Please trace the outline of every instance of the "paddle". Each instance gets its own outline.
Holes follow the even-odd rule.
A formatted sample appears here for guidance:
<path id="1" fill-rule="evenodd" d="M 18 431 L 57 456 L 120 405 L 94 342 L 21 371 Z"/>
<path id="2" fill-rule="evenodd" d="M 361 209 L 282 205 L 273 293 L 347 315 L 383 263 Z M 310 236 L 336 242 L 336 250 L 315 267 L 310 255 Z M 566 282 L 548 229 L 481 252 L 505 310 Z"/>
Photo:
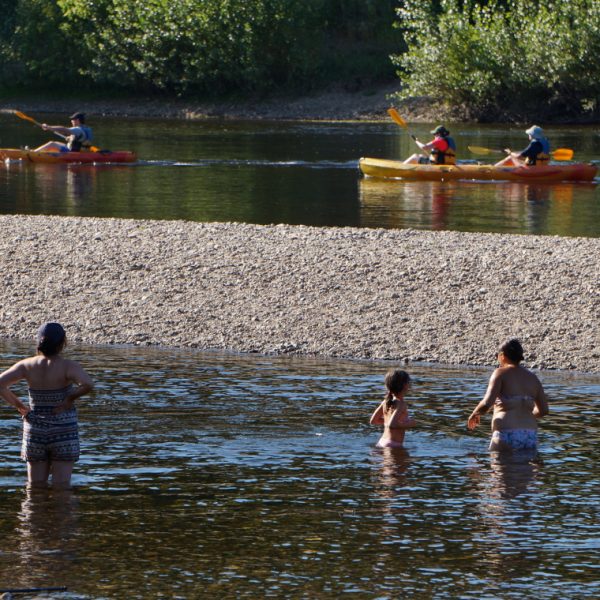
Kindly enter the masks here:
<path id="1" fill-rule="evenodd" d="M 550 153 L 553 158 L 558 161 L 567 161 L 573 159 L 574 152 L 572 149 L 564 148 L 560 148 Z M 502 150 L 497 149 L 493 149 L 477 146 L 468 146 L 468 148 L 472 153 L 477 154 L 483 155 L 496 154 L 503 154 L 506 153 Z"/>
<path id="2" fill-rule="evenodd" d="M 397 110 L 393 108 L 389 108 L 387 112 L 390 116 L 394 122 L 407 131 L 412 139 L 416 142 L 419 147 L 424 155 L 427 156 L 427 154 L 423 150 L 421 144 L 418 140 L 416 136 L 408 130 L 408 125 L 406 122 L 397 111 Z"/>
<path id="3" fill-rule="evenodd" d="M 42 124 L 37 121 L 32 117 L 27 115 L 20 111 L 15 110 L 14 113 L 17 117 L 30 122 L 41 128 L 43 128 Z M 93 152 L 98 152 L 100 149 L 94 146 L 89 146 L 89 149 Z M 63 139 L 67 139 L 68 137 L 56 132 L 52 132 L 56 135 L 63 138 Z"/>

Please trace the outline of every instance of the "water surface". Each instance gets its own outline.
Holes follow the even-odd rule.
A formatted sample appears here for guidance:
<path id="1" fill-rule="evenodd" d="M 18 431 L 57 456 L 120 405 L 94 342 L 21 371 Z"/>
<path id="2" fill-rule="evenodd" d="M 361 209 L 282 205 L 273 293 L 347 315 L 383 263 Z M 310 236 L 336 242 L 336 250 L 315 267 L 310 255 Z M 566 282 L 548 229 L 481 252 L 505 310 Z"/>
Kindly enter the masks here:
<path id="1" fill-rule="evenodd" d="M 72 493 L 26 492 L 23 465 L 18 459 L 21 421 L 11 407 L 3 407 L 0 428 L 4 442 L 0 454 L 0 587 L 68 586 L 67 598 L 338 598 L 348 593 L 357 598 L 566 598 L 599 596 L 598 568 L 599 546 L 597 465 L 599 377 L 547 371 L 541 374 L 551 400 L 552 416 L 543 422 L 539 457 L 516 456 L 500 461 L 487 452 L 489 418 L 475 434 L 465 430 L 466 417 L 483 394 L 490 370 L 410 365 L 414 381 L 409 397 L 410 411 L 420 426 L 407 434 L 406 451 L 377 450 L 378 428 L 368 426 L 368 418 L 382 397 L 382 378 L 390 363 L 251 356 L 132 348 L 72 347 L 68 355 L 81 361 L 97 381 L 96 393 L 79 404 L 83 455 L 77 466 Z M 0 343 L 2 369 L 30 351 L 26 344 Z"/>
<path id="2" fill-rule="evenodd" d="M 48 214 L 203 221 L 304 224 L 318 226 L 354 226 L 546 234 L 596 237 L 600 236 L 600 193 L 596 184 L 533 185 L 504 182 L 424 182 L 364 180 L 358 173 L 359 157 L 402 158 L 414 153 L 416 147 L 410 137 L 393 122 L 371 123 L 341 123 L 153 120 L 132 118 L 121 120 L 92 117 L 97 144 L 114 149 L 136 150 L 141 162 L 128 166 L 65 166 L 10 163 L 0 169 L 0 213 Z M 469 153 L 467 145 L 522 148 L 528 142 L 522 128 L 493 125 L 448 125 L 455 135 L 462 158 L 492 161 L 495 157 L 477 157 Z M 600 137 L 593 127 L 552 127 L 547 130 L 554 146 L 574 148 L 576 160 L 587 161 L 600 158 Z M 47 134 L 13 116 L 0 113 L 0 147 L 36 146 L 47 138 Z M 422 140 L 428 140 L 431 124 L 418 124 L 411 127 Z M 57 115 L 35 115 L 39 120 L 56 121 Z"/>

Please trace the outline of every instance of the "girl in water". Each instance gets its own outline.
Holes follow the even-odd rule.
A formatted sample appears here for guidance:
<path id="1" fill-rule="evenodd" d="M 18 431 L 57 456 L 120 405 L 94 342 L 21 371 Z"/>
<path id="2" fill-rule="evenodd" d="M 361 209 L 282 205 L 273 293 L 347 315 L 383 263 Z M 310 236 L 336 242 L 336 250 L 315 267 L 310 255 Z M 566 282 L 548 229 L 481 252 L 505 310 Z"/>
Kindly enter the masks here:
<path id="1" fill-rule="evenodd" d="M 493 451 L 531 449 L 535 449 L 537 445 L 537 420 L 549 413 L 547 398 L 540 381 L 533 373 L 519 364 L 523 359 L 523 349 L 518 339 L 511 339 L 501 346 L 498 353 L 499 368 L 495 370 L 491 377 L 483 400 L 477 405 L 468 419 L 467 425 L 471 431 L 480 424 L 480 415 L 485 414 L 493 407 L 492 428 L 492 435 L 489 449 Z"/>
<path id="2" fill-rule="evenodd" d="M 410 384 L 410 377 L 408 373 L 399 369 L 388 371 L 385 377 L 385 384 L 387 391 L 385 398 L 371 416 L 370 425 L 384 425 L 383 433 L 376 447 L 402 447 L 405 435 L 405 430 L 415 426 L 415 421 L 409 418 L 407 407 L 404 397 Z"/>
<path id="3" fill-rule="evenodd" d="M 69 487 L 74 463 L 79 459 L 79 442 L 77 416 L 74 401 L 93 389 L 93 381 L 77 362 L 61 358 L 60 353 L 66 345 L 66 333 L 59 323 L 47 323 L 39 328 L 37 339 L 37 355 L 18 362 L 0 375 L 0 395 L 9 404 L 15 407 L 24 419 L 23 440 L 21 456 L 28 464 L 28 483 L 33 486 L 46 486 L 51 473 L 54 487 Z M 24 404 L 8 387 L 21 380 L 25 380 L 29 387 L 29 405 Z"/>

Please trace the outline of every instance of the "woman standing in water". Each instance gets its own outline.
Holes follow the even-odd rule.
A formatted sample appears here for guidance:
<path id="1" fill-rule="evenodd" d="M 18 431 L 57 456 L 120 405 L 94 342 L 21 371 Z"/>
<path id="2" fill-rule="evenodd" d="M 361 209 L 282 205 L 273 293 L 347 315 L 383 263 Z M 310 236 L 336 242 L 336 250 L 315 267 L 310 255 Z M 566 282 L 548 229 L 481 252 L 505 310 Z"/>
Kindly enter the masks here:
<path id="1" fill-rule="evenodd" d="M 20 412 L 24 425 L 21 457 L 28 462 L 28 483 L 33 486 L 45 486 L 51 473 L 54 487 L 69 487 L 74 463 L 78 460 L 80 451 L 75 400 L 93 389 L 93 381 L 77 362 L 65 359 L 60 354 L 66 344 L 66 333 L 59 323 L 46 323 L 39 328 L 37 336 L 37 355 L 18 362 L 0 375 L 0 396 Z M 25 380 L 29 387 L 29 405 L 24 404 L 8 387 L 21 380 Z"/>
<path id="2" fill-rule="evenodd" d="M 370 425 L 384 425 L 384 432 L 376 445 L 381 448 L 390 447 L 403 447 L 405 430 L 415 426 L 415 421 L 409 418 L 407 407 L 404 396 L 410 386 L 410 375 L 405 371 L 398 369 L 388 371 L 385 377 L 385 384 L 387 392 L 385 398 L 371 416 Z"/>
<path id="3" fill-rule="evenodd" d="M 523 358 L 523 349 L 518 339 L 511 339 L 501 346 L 498 353 L 499 368 L 495 370 L 490 379 L 484 398 L 476 407 L 468 419 L 467 426 L 471 431 L 480 424 L 480 416 L 493 408 L 492 427 L 492 436 L 489 449 L 493 451 L 531 449 L 535 449 L 537 445 L 537 420 L 549 413 L 547 398 L 540 381 L 533 373 L 519 365 Z"/>

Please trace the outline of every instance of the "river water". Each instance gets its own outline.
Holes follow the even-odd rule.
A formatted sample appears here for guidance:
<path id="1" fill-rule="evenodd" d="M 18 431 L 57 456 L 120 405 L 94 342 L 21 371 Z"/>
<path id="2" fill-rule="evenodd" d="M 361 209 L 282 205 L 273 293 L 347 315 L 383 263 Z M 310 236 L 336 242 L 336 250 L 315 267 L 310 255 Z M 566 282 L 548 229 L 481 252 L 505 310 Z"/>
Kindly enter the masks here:
<path id="1" fill-rule="evenodd" d="M 192 121 L 128 119 L 122 120 L 94 118 L 97 144 L 114 149 L 134 149 L 141 161 L 133 166 L 110 167 L 7 164 L 0 172 L 0 212 L 211 221 L 302 224 L 320 226 L 347 226 L 524 233 L 595 237 L 600 235 L 600 193 L 596 184 L 527 185 L 504 182 L 418 182 L 362 180 L 358 175 L 358 157 L 365 156 L 388 158 L 406 157 L 416 150 L 411 138 L 394 123 L 288 123 L 224 121 Z M 452 125 L 462 159 L 475 159 L 466 146 L 522 148 L 528 140 L 521 127 Z M 593 127 L 556 127 L 547 129 L 554 147 L 573 148 L 576 160 L 587 161 L 600 158 L 600 137 Z M 11 115 L 0 114 L 0 147 L 37 146 L 49 137 L 40 129 Z M 414 132 L 426 140 L 432 125 L 414 125 Z M 35 115 L 36 119 L 54 122 L 57 116 Z M 492 161 L 494 156 L 481 159 Z"/>
<path id="2" fill-rule="evenodd" d="M 491 370 L 414 364 L 408 368 L 415 379 L 408 402 L 419 427 L 407 433 L 406 452 L 374 449 L 380 431 L 367 423 L 383 394 L 382 379 L 390 363 L 287 358 L 142 348 L 73 346 L 67 356 L 81 361 L 97 382 L 96 393 L 80 402 L 82 460 L 77 464 L 72 492 L 29 492 L 24 486 L 25 468 L 18 458 L 22 422 L 9 406 L 0 411 L 3 444 L 0 453 L 0 588 L 66 586 L 69 592 L 52 596 L 72 599 L 221 598 L 399 598 L 575 598 L 600 596 L 597 468 L 599 376 L 548 371 L 540 374 L 551 400 L 551 416 L 543 421 L 539 455 L 500 459 L 487 453 L 489 419 L 478 432 L 466 432 L 465 419 L 482 395 Z M 193 122 L 97 119 L 95 131 L 113 147 L 137 149 L 141 163 L 122 167 L 54 167 L 8 164 L 0 170 L 0 200 L 2 213 L 58 214 L 343 226 L 398 227 L 593 236 L 600 234 L 598 193 L 596 185 L 516 186 L 512 184 L 376 182 L 357 177 L 358 156 L 400 157 L 413 151 L 410 140 L 394 124 Z M 458 146 L 518 147 L 525 137 L 519 129 L 463 127 Z M 573 147 L 581 161 L 600 155 L 600 141 L 593 129 L 550 129 L 555 147 Z M 44 138 L 38 129 L 0 114 L 1 146 L 38 145 Z M 1 340 L 1 370 L 31 352 L 31 344 Z M 428 125 L 412 128 L 425 139 Z"/>
<path id="3" fill-rule="evenodd" d="M 17 459 L 21 424 L 16 412 L 3 410 L 0 426 L 4 443 L 0 452 L 0 587 L 67 586 L 66 598 L 337 598 L 346 594 L 359 598 L 569 598 L 598 596 L 598 508 L 600 501 L 595 454 L 600 441 L 597 418 L 600 390 L 599 377 L 548 372 L 541 375 L 552 402 L 552 415 L 543 425 L 539 457 L 515 456 L 500 460 L 487 453 L 489 418 L 475 434 L 465 430 L 466 417 L 483 393 L 490 370 L 412 365 L 414 381 L 408 401 L 419 428 L 408 432 L 405 452 L 374 449 L 380 431 L 367 423 L 383 394 L 382 380 L 389 363 L 264 357 L 131 348 L 73 347 L 69 354 L 83 363 L 99 384 L 93 396 L 79 402 L 83 456 L 76 468 L 73 492 L 29 492 L 23 487 L 24 467 Z M 27 353 L 25 344 L 3 343 L 1 358 L 6 364 Z"/>

